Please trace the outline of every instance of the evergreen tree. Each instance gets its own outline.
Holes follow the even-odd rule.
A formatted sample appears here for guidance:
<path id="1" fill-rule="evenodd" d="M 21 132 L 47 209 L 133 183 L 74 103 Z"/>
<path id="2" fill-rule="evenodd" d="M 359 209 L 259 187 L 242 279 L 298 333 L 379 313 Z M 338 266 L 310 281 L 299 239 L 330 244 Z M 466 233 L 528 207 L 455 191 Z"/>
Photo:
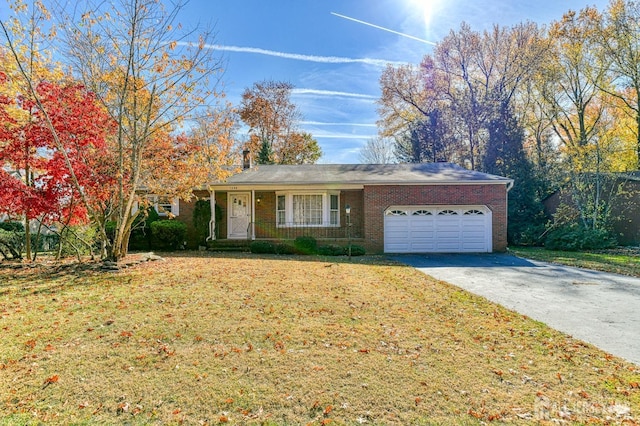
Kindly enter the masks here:
<path id="1" fill-rule="evenodd" d="M 488 127 L 489 136 L 483 161 L 484 172 L 508 177 L 514 180 L 514 186 L 509 193 L 508 200 L 508 239 L 510 243 L 515 244 L 530 242 L 537 237 L 546 221 L 541 201 L 537 195 L 541 192 L 539 186 L 543 184 L 538 180 L 531 162 L 527 157 L 523 146 L 524 138 L 524 130 L 511 110 L 507 105 L 501 104 L 498 113 L 494 119 L 490 120 Z"/>
<path id="2" fill-rule="evenodd" d="M 258 153 L 257 164 L 275 164 L 273 151 L 272 147 L 270 143 L 267 139 L 263 139 L 260 149 Z"/>

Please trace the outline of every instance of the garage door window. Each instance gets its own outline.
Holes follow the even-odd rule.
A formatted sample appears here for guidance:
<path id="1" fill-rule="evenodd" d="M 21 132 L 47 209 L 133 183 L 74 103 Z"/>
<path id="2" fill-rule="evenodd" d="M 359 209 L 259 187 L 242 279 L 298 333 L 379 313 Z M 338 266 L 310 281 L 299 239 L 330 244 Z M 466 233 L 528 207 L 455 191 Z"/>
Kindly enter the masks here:
<path id="1" fill-rule="evenodd" d="M 439 212 L 438 215 L 443 216 L 450 216 L 457 215 L 459 214 L 455 211 L 451 210 L 443 210 Z"/>
<path id="2" fill-rule="evenodd" d="M 402 210 L 389 210 L 391 211 L 387 211 L 386 214 L 392 216 L 407 216 L 407 212 Z"/>
<path id="3" fill-rule="evenodd" d="M 481 211 L 477 210 L 469 210 L 465 212 L 464 215 L 483 215 L 485 214 Z"/>
<path id="4" fill-rule="evenodd" d="M 426 210 L 417 210 L 412 213 L 413 216 L 429 216 L 433 214 L 430 211 Z"/>

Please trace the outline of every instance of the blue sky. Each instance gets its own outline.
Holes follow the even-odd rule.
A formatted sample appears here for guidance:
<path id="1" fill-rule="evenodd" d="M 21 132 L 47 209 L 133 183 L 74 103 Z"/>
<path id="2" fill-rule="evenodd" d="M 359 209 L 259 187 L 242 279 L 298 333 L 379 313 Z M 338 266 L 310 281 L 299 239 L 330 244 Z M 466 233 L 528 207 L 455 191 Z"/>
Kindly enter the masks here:
<path id="1" fill-rule="evenodd" d="M 254 0 L 190 0 L 180 19 L 187 27 L 197 24 L 215 26 L 215 47 L 225 59 L 224 89 L 230 101 L 237 105 L 244 89 L 261 80 L 288 81 L 296 87 L 292 99 L 305 117 L 300 126 L 316 138 L 324 151 L 321 163 L 357 163 L 360 147 L 370 138 L 376 135 L 376 100 L 380 96 L 379 77 L 386 63 L 418 63 L 424 55 L 432 52 L 433 46 L 453 29 L 457 30 L 462 22 L 467 22 L 475 30 L 485 30 L 497 23 L 506 26 L 525 21 L 547 24 L 560 18 L 568 10 L 579 10 L 588 5 L 594 6 L 603 11 L 609 0 L 522 0 Z"/>

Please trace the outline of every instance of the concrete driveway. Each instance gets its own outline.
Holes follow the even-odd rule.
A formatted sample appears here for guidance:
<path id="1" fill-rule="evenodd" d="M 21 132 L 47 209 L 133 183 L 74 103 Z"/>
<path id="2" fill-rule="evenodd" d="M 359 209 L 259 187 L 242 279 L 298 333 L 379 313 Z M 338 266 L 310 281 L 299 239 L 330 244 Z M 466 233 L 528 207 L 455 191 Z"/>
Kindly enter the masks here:
<path id="1" fill-rule="evenodd" d="M 426 255 L 395 255 L 391 257 L 439 280 L 448 282 L 548 325 L 581 340 L 588 342 L 610 353 L 640 365 L 640 279 L 602 272 L 574 268 L 519 258 L 508 254 L 430 254 Z"/>

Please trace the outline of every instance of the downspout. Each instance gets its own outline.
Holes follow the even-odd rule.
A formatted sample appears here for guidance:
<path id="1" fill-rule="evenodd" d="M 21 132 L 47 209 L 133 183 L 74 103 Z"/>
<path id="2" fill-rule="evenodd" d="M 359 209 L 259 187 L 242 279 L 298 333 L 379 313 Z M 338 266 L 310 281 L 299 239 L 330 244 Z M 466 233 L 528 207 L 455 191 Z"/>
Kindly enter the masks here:
<path id="1" fill-rule="evenodd" d="M 205 241 L 212 241 L 216 239 L 215 234 L 215 224 L 216 226 L 215 217 L 215 190 L 210 190 L 210 202 L 211 214 L 211 218 L 209 222 L 209 234 Z"/>

